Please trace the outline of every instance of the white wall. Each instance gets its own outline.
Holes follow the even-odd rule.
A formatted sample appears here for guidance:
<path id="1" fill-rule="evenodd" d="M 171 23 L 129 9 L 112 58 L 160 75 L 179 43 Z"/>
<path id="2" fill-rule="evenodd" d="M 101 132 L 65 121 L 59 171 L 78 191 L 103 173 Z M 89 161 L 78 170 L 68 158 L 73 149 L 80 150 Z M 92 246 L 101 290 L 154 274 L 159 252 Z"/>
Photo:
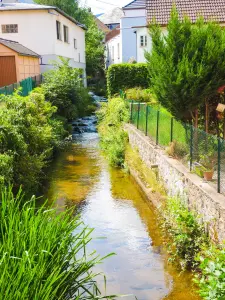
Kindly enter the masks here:
<path id="1" fill-rule="evenodd" d="M 146 16 L 146 10 L 144 9 L 123 9 L 124 15 L 124 17 L 135 17 Z"/>
<path id="2" fill-rule="evenodd" d="M 136 36 L 136 32 L 135 34 L 136 29 L 132 27 L 138 26 L 142 26 L 146 25 L 146 10 L 144 9 L 124 9 L 124 17 L 121 18 L 120 29 L 121 27 L 121 34 L 122 56 L 122 62 L 127 62 L 132 56 L 136 61 L 137 59 L 137 52 L 136 43 L 137 45 Z"/>
<path id="3" fill-rule="evenodd" d="M 9 11 L 0 11 L 0 37 L 18 42 L 42 56 L 45 64 L 50 64 L 49 58 L 50 60 L 58 56 L 62 56 L 71 60 L 71 65 L 79 65 L 83 68 L 85 73 L 86 64 L 85 55 L 85 31 L 62 15 L 53 10 L 47 11 L 49 10 Z M 18 33 L 2 33 L 1 26 L 4 24 L 18 24 Z M 69 43 L 63 42 L 63 24 L 69 27 Z M 56 19 L 61 23 L 61 29 L 62 41 L 57 40 L 56 27 Z M 77 39 L 77 49 L 74 49 L 74 38 Z"/>
<path id="4" fill-rule="evenodd" d="M 137 62 L 146 62 L 145 55 L 145 51 L 151 51 L 152 47 L 152 41 L 150 35 L 149 37 L 148 29 L 145 27 L 141 28 L 137 28 L 137 45 L 136 43 L 137 51 Z M 140 43 L 140 37 L 142 36 L 147 36 L 147 46 L 141 46 Z"/>
<path id="5" fill-rule="evenodd" d="M 151 52 L 152 48 L 152 40 L 149 34 L 148 29 L 147 27 L 143 27 L 141 28 L 137 28 L 137 62 L 146 62 L 145 55 L 145 51 Z M 140 44 L 140 37 L 142 36 L 147 36 L 147 46 L 141 47 Z M 165 28 L 163 28 L 162 31 L 165 36 L 167 33 L 167 29 Z"/>
<path id="6" fill-rule="evenodd" d="M 106 55 L 105 53 L 106 61 L 106 67 L 107 67 L 112 64 L 122 63 L 121 56 L 121 36 L 120 34 L 118 35 L 107 42 L 105 46 L 106 46 Z M 113 47 L 114 49 L 114 58 L 113 55 Z"/>

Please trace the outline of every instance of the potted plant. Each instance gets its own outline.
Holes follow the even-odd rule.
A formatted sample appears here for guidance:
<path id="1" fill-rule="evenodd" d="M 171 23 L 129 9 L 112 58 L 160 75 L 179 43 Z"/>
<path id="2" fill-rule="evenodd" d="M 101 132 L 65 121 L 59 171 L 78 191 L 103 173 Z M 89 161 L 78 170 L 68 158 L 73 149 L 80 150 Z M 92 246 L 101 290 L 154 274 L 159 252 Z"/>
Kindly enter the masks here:
<path id="1" fill-rule="evenodd" d="M 215 155 L 211 154 L 209 155 L 201 155 L 201 157 L 200 162 L 203 167 L 203 176 L 206 181 L 212 181 L 214 172 L 215 161 L 216 163 Z"/>

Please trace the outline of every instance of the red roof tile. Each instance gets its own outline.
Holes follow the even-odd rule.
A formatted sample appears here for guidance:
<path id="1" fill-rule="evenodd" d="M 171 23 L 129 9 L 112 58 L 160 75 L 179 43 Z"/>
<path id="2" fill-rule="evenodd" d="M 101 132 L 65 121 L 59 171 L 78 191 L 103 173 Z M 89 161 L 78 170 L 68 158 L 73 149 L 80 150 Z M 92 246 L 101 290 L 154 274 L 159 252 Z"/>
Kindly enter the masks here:
<path id="1" fill-rule="evenodd" d="M 120 34 L 120 26 L 118 25 L 117 27 L 112 30 L 108 33 L 107 33 L 105 38 L 105 42 L 107 42 L 113 38 Z"/>
<path id="2" fill-rule="evenodd" d="M 190 18 L 193 23 L 195 22 L 199 15 L 203 16 L 207 20 L 214 20 L 221 23 L 225 22 L 225 0 L 147 0 L 147 16 L 148 22 L 152 21 L 155 19 L 158 24 L 163 25 L 167 25 L 170 18 L 170 15 L 173 4 L 175 3 L 180 17 L 181 18 L 186 15 Z"/>

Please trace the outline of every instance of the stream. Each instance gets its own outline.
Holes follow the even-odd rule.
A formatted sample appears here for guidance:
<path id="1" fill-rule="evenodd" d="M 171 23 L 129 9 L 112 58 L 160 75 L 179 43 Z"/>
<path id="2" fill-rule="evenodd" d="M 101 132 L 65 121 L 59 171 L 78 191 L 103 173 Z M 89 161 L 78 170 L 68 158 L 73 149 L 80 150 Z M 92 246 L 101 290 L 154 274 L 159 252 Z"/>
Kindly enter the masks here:
<path id="1" fill-rule="evenodd" d="M 191 273 L 179 273 L 174 267 L 167 263 L 167 259 L 154 208 L 147 200 L 139 187 L 130 175 L 119 169 L 111 168 L 99 149 L 99 139 L 95 127 L 95 117 L 88 117 L 73 124 L 74 129 L 73 142 L 67 150 L 61 153 L 52 166 L 49 175 L 49 181 L 46 195 L 50 201 L 54 201 L 60 210 L 76 205 L 84 223 L 95 229 L 92 235 L 93 239 L 88 246 L 88 251 L 96 250 L 102 256 L 112 252 L 117 254 L 105 260 L 103 264 L 99 265 L 95 271 L 103 272 L 107 279 L 107 294 L 130 294 L 123 299 L 153 300 L 164 299 L 170 300 L 199 299 L 196 295 L 193 287 Z M 99 276 L 99 286 L 104 290 L 104 280 Z"/>

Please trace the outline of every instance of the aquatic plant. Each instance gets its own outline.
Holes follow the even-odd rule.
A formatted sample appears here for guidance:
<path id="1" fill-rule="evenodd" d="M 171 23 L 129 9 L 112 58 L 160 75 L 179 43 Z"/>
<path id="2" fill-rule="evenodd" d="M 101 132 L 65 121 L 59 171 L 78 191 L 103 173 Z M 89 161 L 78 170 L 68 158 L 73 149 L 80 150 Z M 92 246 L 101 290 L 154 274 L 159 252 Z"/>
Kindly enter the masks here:
<path id="1" fill-rule="evenodd" d="M 105 296 L 101 294 L 96 282 L 97 278 L 100 274 L 94 272 L 93 268 L 104 260 L 94 252 L 88 255 L 86 248 L 91 239 L 92 229 L 84 227 L 78 216 L 72 216 L 72 210 L 58 213 L 53 207 L 47 208 L 43 206 L 37 209 L 35 205 L 36 200 L 34 196 L 27 202 L 21 191 L 14 197 L 11 187 L 8 189 L 3 189 L 1 193 L 0 218 L 0 299 L 14 300 L 27 299 L 45 299 L 49 300 L 64 299 L 74 299 L 78 300 L 87 299 L 114 299 L 114 296 Z"/>
<path id="2" fill-rule="evenodd" d="M 205 249 L 198 257 L 198 260 L 200 264 L 199 268 L 201 272 L 196 277 L 195 281 L 199 286 L 200 290 L 200 294 L 203 299 L 211 300 L 220 299 L 225 299 L 225 249 L 223 244 L 220 248 L 219 246 L 211 245 L 210 247 Z"/>
<path id="3" fill-rule="evenodd" d="M 166 243 L 168 247 L 170 255 L 170 260 L 174 262 L 179 262 L 182 269 L 195 269 L 199 264 L 195 259 L 200 252 L 203 246 L 208 245 L 208 240 L 205 233 L 203 224 L 200 223 L 199 216 L 195 213 L 189 210 L 186 206 L 180 199 L 176 198 L 168 198 L 165 202 L 160 209 L 160 213 L 163 217 L 162 224 L 162 228 L 164 232 L 166 239 Z"/>

